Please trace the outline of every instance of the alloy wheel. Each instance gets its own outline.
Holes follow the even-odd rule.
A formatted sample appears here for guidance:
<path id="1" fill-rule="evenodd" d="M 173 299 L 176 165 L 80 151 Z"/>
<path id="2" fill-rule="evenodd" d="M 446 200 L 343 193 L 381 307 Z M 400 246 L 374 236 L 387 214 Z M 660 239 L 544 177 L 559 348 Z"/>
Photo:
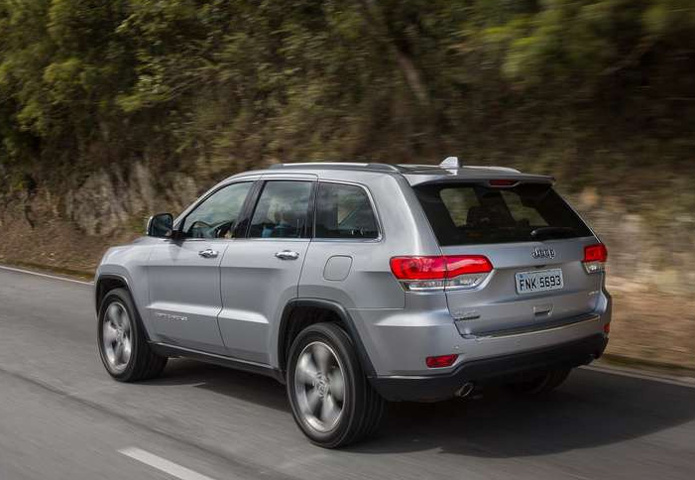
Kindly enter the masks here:
<path id="1" fill-rule="evenodd" d="M 115 301 L 109 305 L 104 315 L 102 331 L 102 341 L 103 351 L 110 369 L 115 373 L 120 373 L 124 371 L 128 365 L 132 354 L 133 334 L 131 319 L 125 307 L 122 303 Z"/>
<path id="2" fill-rule="evenodd" d="M 332 430 L 338 422 L 343 413 L 345 396 L 345 383 L 342 363 L 333 349 L 328 345 L 320 341 L 315 341 L 305 346 L 299 356 L 295 367 L 294 378 L 294 393 L 301 415 L 306 423 L 314 429 L 323 433 Z"/>

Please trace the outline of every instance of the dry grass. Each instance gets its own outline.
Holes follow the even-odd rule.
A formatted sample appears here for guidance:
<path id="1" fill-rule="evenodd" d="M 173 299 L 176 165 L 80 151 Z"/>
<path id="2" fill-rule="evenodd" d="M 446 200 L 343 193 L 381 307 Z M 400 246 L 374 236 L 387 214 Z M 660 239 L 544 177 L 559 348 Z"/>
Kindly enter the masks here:
<path id="1" fill-rule="evenodd" d="M 695 370 L 695 299 L 684 296 L 679 296 L 657 293 L 635 292 L 630 293 L 616 292 L 614 296 L 613 318 L 610 342 L 607 353 L 622 357 L 627 360 L 634 359 L 638 363 L 659 364 L 685 369 Z"/>

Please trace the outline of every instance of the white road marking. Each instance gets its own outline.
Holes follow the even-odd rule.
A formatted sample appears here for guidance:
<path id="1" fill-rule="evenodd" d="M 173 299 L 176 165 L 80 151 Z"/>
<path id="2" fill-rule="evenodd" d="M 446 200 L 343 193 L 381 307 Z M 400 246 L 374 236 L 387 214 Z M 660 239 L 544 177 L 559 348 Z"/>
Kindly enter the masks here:
<path id="1" fill-rule="evenodd" d="M 589 365 L 587 366 L 582 366 L 583 369 L 604 373 L 634 378 L 672 385 L 695 389 L 695 378 L 685 377 L 676 377 L 657 374 L 644 373 L 640 371 L 618 367 Z"/>
<path id="2" fill-rule="evenodd" d="M 122 454 L 156 469 L 166 473 L 181 480 L 214 480 L 209 477 L 198 473 L 194 471 L 153 454 L 138 448 L 130 447 L 118 451 Z"/>
<path id="3" fill-rule="evenodd" d="M 92 286 L 93 282 L 82 281 L 74 279 L 41 273 L 33 271 L 0 265 L 0 270 L 4 270 L 32 275 L 50 279 L 59 280 L 79 284 Z"/>

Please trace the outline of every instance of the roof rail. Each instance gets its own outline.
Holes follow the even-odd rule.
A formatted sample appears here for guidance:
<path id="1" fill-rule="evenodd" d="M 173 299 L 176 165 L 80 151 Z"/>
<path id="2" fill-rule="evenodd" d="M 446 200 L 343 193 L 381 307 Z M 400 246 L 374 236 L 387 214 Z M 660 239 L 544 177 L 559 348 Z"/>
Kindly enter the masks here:
<path id="1" fill-rule="evenodd" d="M 275 164 L 269 167 L 269 169 L 305 169 L 310 168 L 348 170 L 365 170 L 387 172 L 400 172 L 401 170 L 394 165 L 382 163 L 364 163 L 342 162 L 304 162 L 300 163 L 291 163 Z"/>
<path id="2" fill-rule="evenodd" d="M 398 164 L 397 167 L 402 170 L 429 170 L 433 169 L 440 170 L 443 168 L 438 165 L 426 164 Z"/>

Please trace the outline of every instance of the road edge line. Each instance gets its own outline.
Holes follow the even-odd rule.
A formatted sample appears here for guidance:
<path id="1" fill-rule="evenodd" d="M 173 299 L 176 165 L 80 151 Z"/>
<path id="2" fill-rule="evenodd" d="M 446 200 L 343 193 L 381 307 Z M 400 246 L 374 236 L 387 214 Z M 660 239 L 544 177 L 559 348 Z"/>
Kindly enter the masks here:
<path id="1" fill-rule="evenodd" d="M 60 276 L 43 273 L 35 271 L 27 270 L 14 267 L 4 266 L 6 265 L 0 265 L 0 270 L 10 271 L 13 272 L 26 274 L 50 279 L 64 281 L 84 285 L 93 286 L 93 282 L 84 281 Z"/>
<path id="2" fill-rule="evenodd" d="M 602 365 L 585 365 L 579 368 L 587 370 L 627 377 L 657 382 L 660 383 L 688 388 L 695 389 L 695 378 L 691 377 L 681 377 L 669 376 L 640 370 Z"/>

